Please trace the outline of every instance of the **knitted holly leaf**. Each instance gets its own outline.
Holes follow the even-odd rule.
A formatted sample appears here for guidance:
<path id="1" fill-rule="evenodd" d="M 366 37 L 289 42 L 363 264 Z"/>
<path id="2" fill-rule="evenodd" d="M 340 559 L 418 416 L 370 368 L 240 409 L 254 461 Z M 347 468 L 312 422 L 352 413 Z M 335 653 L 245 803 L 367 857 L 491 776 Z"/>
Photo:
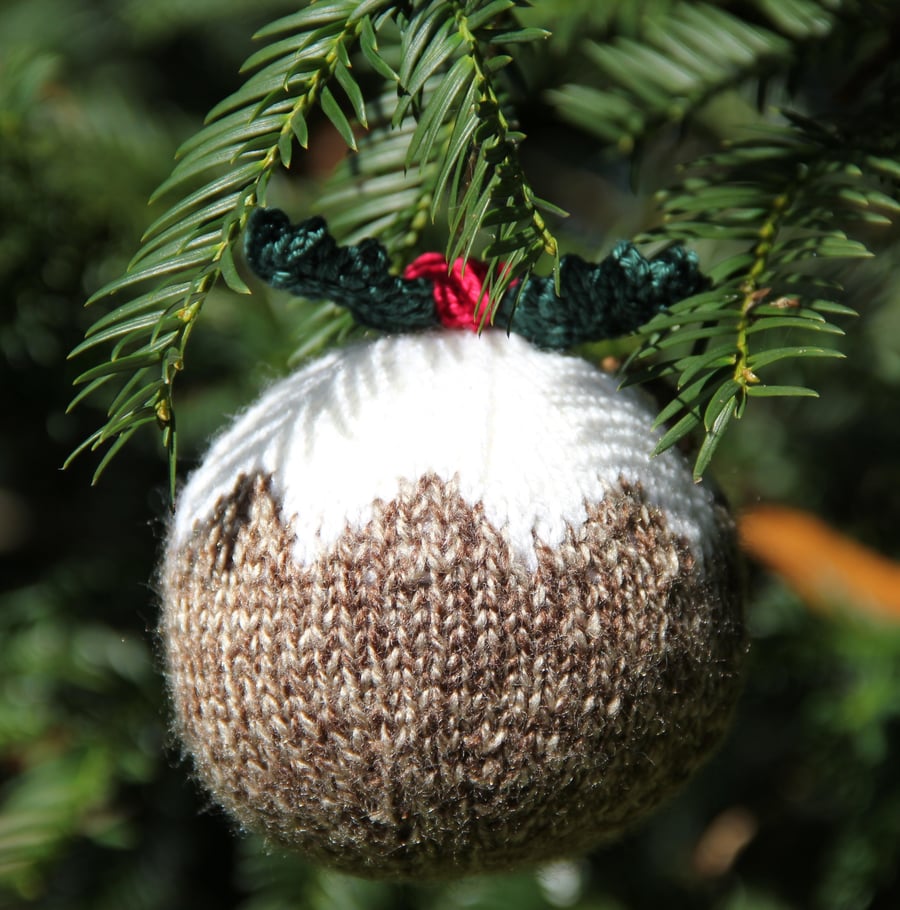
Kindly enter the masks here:
<path id="1" fill-rule="evenodd" d="M 532 276 L 504 293 L 490 313 L 485 289 L 489 282 L 489 265 L 457 259 L 451 267 L 441 255 L 427 252 L 408 265 L 401 276 L 390 272 L 388 250 L 376 240 L 367 237 L 357 245 L 339 246 L 328 231 L 326 221 L 318 215 L 295 225 L 278 209 L 256 209 L 247 225 L 246 258 L 256 274 L 271 285 L 302 297 L 327 299 L 351 311 L 359 324 L 390 333 L 403 333 L 436 326 L 479 330 L 492 321 L 545 349 L 562 349 L 632 333 L 652 316 L 676 302 L 705 288 L 708 282 L 699 271 L 696 255 L 675 245 L 648 261 L 633 244 L 622 240 L 600 263 L 589 263 L 573 253 L 562 258 L 558 278 Z"/>

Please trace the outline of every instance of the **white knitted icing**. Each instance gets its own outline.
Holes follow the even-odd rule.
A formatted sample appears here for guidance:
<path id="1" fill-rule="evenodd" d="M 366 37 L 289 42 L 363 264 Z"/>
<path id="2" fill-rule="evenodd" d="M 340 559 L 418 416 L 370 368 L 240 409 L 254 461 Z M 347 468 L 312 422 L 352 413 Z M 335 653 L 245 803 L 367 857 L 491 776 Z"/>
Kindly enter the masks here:
<path id="1" fill-rule="evenodd" d="M 445 331 L 383 338 L 333 352 L 275 384 L 214 441 L 201 466 L 193 473 L 179 498 L 174 527 L 175 543 L 186 541 L 196 523 L 209 517 L 218 499 L 232 491 L 241 473 L 265 472 L 273 477 L 273 488 L 295 533 L 295 560 L 306 564 L 331 544 L 348 527 L 361 527 L 371 516 L 374 499 L 395 499 L 401 483 L 432 473 L 447 481 L 456 478 L 461 496 L 471 504 L 482 503 L 488 520 L 501 530 L 528 566 L 536 565 L 534 537 L 553 547 L 562 541 L 567 525 L 578 526 L 586 519 L 585 501 L 598 502 L 624 479 L 642 485 L 649 502 L 664 511 L 672 531 L 686 537 L 699 558 L 710 548 L 714 525 L 711 492 L 693 482 L 686 464 L 673 450 L 651 459 L 659 434 L 651 430 L 653 415 L 636 392 L 616 390 L 616 381 L 578 357 L 540 351 L 522 339 L 497 330 L 478 334 Z"/>

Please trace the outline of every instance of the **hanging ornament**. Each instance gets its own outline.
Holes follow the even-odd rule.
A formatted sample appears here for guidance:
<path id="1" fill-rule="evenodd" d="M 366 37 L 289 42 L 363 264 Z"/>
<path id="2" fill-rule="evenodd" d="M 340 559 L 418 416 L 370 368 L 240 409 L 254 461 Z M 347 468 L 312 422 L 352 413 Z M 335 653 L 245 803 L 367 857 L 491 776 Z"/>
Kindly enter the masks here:
<path id="1" fill-rule="evenodd" d="M 658 437 L 649 406 L 582 359 L 547 349 L 630 331 L 663 306 L 704 286 L 692 257 L 677 248 L 650 262 L 626 244 L 596 267 L 570 256 L 563 263 L 559 297 L 550 282 L 535 278 L 502 301 L 494 323 L 510 330 L 449 331 L 479 328 L 483 267 L 448 263 L 428 253 L 394 277 L 379 243 L 338 248 L 320 218 L 292 227 L 281 213 L 261 209 L 251 221 L 246 249 L 251 266 L 274 286 L 348 306 L 361 323 L 396 333 L 330 353 L 271 387 L 218 438 L 179 496 L 162 569 L 162 636 L 178 732 L 204 784 L 239 822 L 332 867 L 372 877 L 425 879 L 512 868 L 582 851 L 621 833 L 679 787 L 720 742 L 738 693 L 744 641 L 732 528 L 726 513 L 673 449 L 652 458 Z"/>

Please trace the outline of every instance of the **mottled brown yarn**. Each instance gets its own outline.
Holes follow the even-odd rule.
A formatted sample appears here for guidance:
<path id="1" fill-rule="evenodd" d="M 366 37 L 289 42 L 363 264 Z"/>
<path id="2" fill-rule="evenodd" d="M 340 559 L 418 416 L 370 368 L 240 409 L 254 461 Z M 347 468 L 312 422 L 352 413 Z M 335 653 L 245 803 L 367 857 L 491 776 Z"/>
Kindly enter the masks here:
<path id="1" fill-rule="evenodd" d="M 588 520 L 554 549 L 539 546 L 537 572 L 526 571 L 480 508 L 463 502 L 452 484 L 427 475 L 378 508 L 367 527 L 348 531 L 312 566 L 292 562 L 291 537 L 266 476 L 243 477 L 182 550 L 169 549 L 163 573 L 165 607 L 162 629 L 178 731 L 207 786 L 240 822 L 344 871 L 377 877 L 430 878 L 509 868 L 583 850 L 620 832 L 676 789 L 720 741 L 737 694 L 739 667 L 744 648 L 730 528 L 722 518 L 722 560 L 701 573 L 685 542 L 668 533 L 664 516 L 628 486 L 588 509 Z"/>

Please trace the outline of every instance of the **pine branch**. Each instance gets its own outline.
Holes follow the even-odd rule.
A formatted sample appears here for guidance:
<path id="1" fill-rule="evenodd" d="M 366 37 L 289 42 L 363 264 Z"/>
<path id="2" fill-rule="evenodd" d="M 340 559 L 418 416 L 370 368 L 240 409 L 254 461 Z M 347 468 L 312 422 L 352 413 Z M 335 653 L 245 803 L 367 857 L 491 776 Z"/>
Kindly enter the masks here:
<path id="1" fill-rule="evenodd" d="M 339 237 L 351 243 L 371 235 L 385 245 L 396 269 L 406 262 L 430 220 L 446 219 L 446 259 L 485 258 L 491 315 L 514 282 L 523 288 L 542 258 L 549 255 L 559 289 L 559 245 L 546 216 L 565 214 L 536 195 L 518 158 L 523 137 L 505 89 L 514 52 L 526 44 L 536 53 L 549 33 L 537 23 L 552 20 L 549 1 L 522 15 L 523 0 L 423 0 L 402 4 L 385 0 L 313 0 L 308 6 L 259 32 L 267 43 L 246 62 L 247 83 L 213 109 L 204 128 L 181 148 L 177 165 L 155 196 L 171 195 L 174 204 L 149 228 L 128 272 L 90 298 L 119 304 L 95 322 L 73 356 L 104 348 L 104 361 L 80 374 L 74 404 L 100 395 L 111 399 L 105 422 L 73 454 L 107 447 L 94 478 L 137 430 L 153 423 L 161 429 L 174 490 L 177 443 L 174 388 L 185 361 L 188 342 L 210 290 L 222 284 L 236 293 L 249 293 L 236 268 L 234 251 L 252 210 L 265 202 L 269 181 L 309 140 L 307 121 L 316 109 L 329 119 L 350 149 L 356 150 L 328 184 L 319 203 Z M 715 290 L 680 303 L 650 323 L 632 363 L 651 363 L 636 379 L 671 375 L 680 391 L 660 419 L 677 418 L 662 447 L 701 427 L 706 437 L 696 468 L 702 473 L 724 429 L 753 396 L 808 393 L 761 382 L 758 371 L 793 357 L 830 356 L 828 346 L 776 343 L 776 328 L 834 332 L 824 314 L 842 311 L 834 286 L 805 267 L 810 262 L 869 254 L 834 225 L 879 224 L 895 216 L 897 164 L 893 134 L 857 161 L 863 129 L 837 134 L 795 118 L 793 127 L 700 161 L 665 199 L 666 227 L 652 239 L 691 241 L 713 238 L 739 244 L 739 252 L 713 270 Z M 754 1 L 765 28 L 717 6 L 673 0 L 632 22 L 637 37 L 591 44 L 590 83 L 553 95 L 561 113 L 625 149 L 663 121 L 677 119 L 747 78 L 785 70 L 800 46 L 828 35 L 837 19 L 832 0 Z M 300 354 L 310 353 L 354 330 L 329 302 L 305 311 Z M 865 16 L 866 6 L 848 2 L 841 15 Z M 876 173 L 891 185 L 884 193 L 870 182 Z M 869 110 L 866 129 L 884 117 Z"/>
<path id="2" fill-rule="evenodd" d="M 350 69 L 350 53 L 359 42 L 371 41 L 377 27 L 391 11 L 387 0 L 341 1 L 313 5 L 262 30 L 257 37 L 270 39 L 282 35 L 249 58 L 243 70 L 252 73 L 243 86 L 211 111 L 206 126 L 180 149 L 176 168 L 154 195 L 155 199 L 178 191 L 185 194 L 145 232 L 142 247 L 122 277 L 99 290 L 87 303 L 122 296 L 130 298 L 94 324 L 71 357 L 105 344 L 112 345 L 106 361 L 82 373 L 75 382 L 83 386 L 71 406 L 106 388 L 118 389 L 107 411 L 107 421 L 69 456 L 109 445 L 94 475 L 95 482 L 120 447 L 143 425 L 157 423 L 169 454 L 170 486 L 174 493 L 177 436 L 173 391 L 176 378 L 183 368 L 187 344 L 209 292 L 221 281 L 237 293 L 249 293 L 235 266 L 234 249 L 251 210 L 264 199 L 270 177 L 281 166 L 289 166 L 295 146 L 308 144 L 307 116 L 318 105 L 350 145 L 355 146 L 353 128 L 334 92 L 342 92 L 360 123 L 366 124 L 362 94 Z"/>
<path id="3" fill-rule="evenodd" d="M 511 0 L 482 4 L 427 3 L 401 27 L 397 56 L 403 61 L 395 78 L 394 105 L 387 94 L 375 105 L 383 116 L 361 143 L 358 155 L 342 164 L 319 203 L 337 235 L 351 243 L 374 235 L 397 257 L 415 246 L 429 215 L 433 221 L 442 210 L 449 213 L 450 240 L 446 258 L 469 257 L 481 231 L 492 227 L 493 233 L 483 254 L 494 266 L 491 299 L 498 302 L 508 284 L 527 273 L 544 253 L 550 252 L 558 268 L 557 243 L 544 222 L 542 212 L 559 210 L 535 196 L 518 159 L 518 146 L 524 136 L 512 129 L 498 78 L 511 59 L 497 50 L 545 38 L 550 33 L 540 28 L 518 28 L 508 16 L 517 4 Z M 497 245 L 505 242 L 505 254 Z"/>
<path id="4" fill-rule="evenodd" d="M 336 237 L 349 244 L 355 244 L 368 237 L 378 238 L 399 265 L 405 253 L 416 247 L 421 231 L 431 219 L 436 168 L 433 162 L 426 162 L 418 167 L 408 168 L 407 152 L 417 124 L 411 113 L 395 126 L 392 121 L 397 103 L 397 91 L 393 88 L 368 106 L 375 113 L 370 129 L 359 141 L 358 154 L 345 158 L 326 182 L 315 204 L 315 211 L 327 213 L 329 223 Z"/>
<path id="5" fill-rule="evenodd" d="M 76 378 L 80 389 L 71 406 L 101 392 L 114 394 L 105 422 L 70 457 L 108 445 L 95 473 L 95 482 L 120 447 L 142 426 L 157 423 L 169 454 L 170 486 L 174 493 L 177 441 L 173 385 L 184 367 L 187 344 L 209 293 L 220 281 L 236 293 L 249 293 L 235 265 L 234 250 L 252 209 L 263 203 L 272 173 L 290 165 L 296 147 L 308 145 L 308 115 L 319 107 L 351 149 L 358 149 L 357 130 L 368 128 L 366 101 L 355 73 L 354 55 L 399 94 L 391 120 L 399 134 L 391 137 L 387 156 L 375 143 L 386 139 L 382 128 L 364 145 L 363 169 L 370 206 L 344 210 L 357 227 L 388 235 L 394 253 L 402 252 L 391 231 L 410 247 L 427 217 L 443 207 L 449 211 L 448 258 L 468 257 L 485 227 L 494 232 L 485 252 L 493 271 L 487 292 L 495 304 L 512 282 L 527 275 L 544 253 L 550 253 L 558 270 L 558 248 L 541 212 L 559 211 L 534 195 L 518 160 L 518 145 L 524 136 L 513 128 L 497 78 L 510 61 L 503 48 L 547 36 L 543 29 L 517 27 L 512 15 L 517 0 L 437 0 L 400 7 L 385 0 L 322 0 L 263 29 L 256 36 L 270 42 L 249 58 L 242 70 L 251 74 L 243 86 L 211 111 L 204 129 L 180 148 L 177 166 L 152 198 L 178 194 L 174 205 L 151 225 L 125 275 L 101 289 L 88 301 L 128 298 L 93 325 L 72 356 L 109 345 L 107 359 Z M 394 17 L 399 21 L 401 67 L 396 72 L 378 45 L 380 30 Z M 322 323 L 302 347 L 308 352 L 350 328 L 339 320 L 333 331 Z M 418 165 L 418 184 L 399 196 L 400 149 L 405 147 L 402 168 Z"/>
<path id="6" fill-rule="evenodd" d="M 406 93 L 394 114 L 394 124 L 400 123 L 410 108 L 415 109 L 417 124 L 407 149 L 406 164 L 434 170 L 431 207 L 434 214 L 444 203 L 448 206 L 451 239 L 446 252 L 447 261 L 469 258 L 481 231 L 489 229 L 491 237 L 481 254 L 487 265 L 487 294 L 493 310 L 513 281 L 525 279 L 544 255 L 552 256 L 554 273 L 559 274 L 558 244 L 545 222 L 545 214 L 566 214 L 535 194 L 519 161 L 518 148 L 525 136 L 512 123 L 498 79 L 513 58 L 502 52 L 509 47 L 546 38 L 550 33 L 538 27 L 521 27 L 509 15 L 515 7 L 525 5 L 515 0 L 494 0 L 486 3 L 433 1 L 414 14 L 404 30 L 400 82 Z M 428 81 L 441 71 L 440 84 L 428 92 Z"/>
<path id="7" fill-rule="evenodd" d="M 668 239 L 733 241 L 739 250 L 711 271 L 716 288 L 675 305 L 640 329 L 641 343 L 630 359 L 629 367 L 644 366 L 629 378 L 630 384 L 663 377 L 675 380 L 676 395 L 658 416 L 658 423 L 675 421 L 658 446 L 660 452 L 695 430 L 704 436 L 695 462 L 695 476 L 700 479 L 732 418 L 740 418 L 750 398 L 778 396 L 816 396 L 812 389 L 767 383 L 762 379 L 770 366 L 802 358 L 843 356 L 832 345 L 816 340 L 843 334 L 828 317 L 853 315 L 853 310 L 838 301 L 842 288 L 823 273 L 822 264 L 872 256 L 867 246 L 835 225 L 886 226 L 900 213 L 900 156 L 895 149 L 889 158 L 881 148 L 860 148 L 860 137 L 792 114 L 792 125 L 703 159 L 688 168 L 684 182 L 662 196 L 666 224 L 658 231 Z"/>
<path id="8" fill-rule="evenodd" d="M 637 37 L 614 35 L 603 40 L 587 40 L 583 46 L 592 71 L 589 84 L 569 84 L 548 92 L 548 98 L 562 118 L 616 147 L 620 154 L 629 154 L 650 131 L 667 122 L 681 122 L 714 97 L 747 81 L 782 71 L 795 59 L 800 43 L 820 41 L 829 35 L 838 19 L 830 0 L 792 0 L 776 3 L 760 0 L 754 6 L 771 27 L 767 28 L 711 4 L 682 1 L 647 10 Z"/>

